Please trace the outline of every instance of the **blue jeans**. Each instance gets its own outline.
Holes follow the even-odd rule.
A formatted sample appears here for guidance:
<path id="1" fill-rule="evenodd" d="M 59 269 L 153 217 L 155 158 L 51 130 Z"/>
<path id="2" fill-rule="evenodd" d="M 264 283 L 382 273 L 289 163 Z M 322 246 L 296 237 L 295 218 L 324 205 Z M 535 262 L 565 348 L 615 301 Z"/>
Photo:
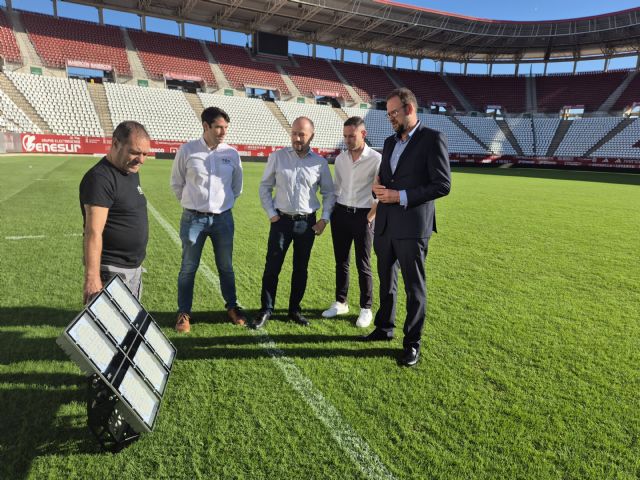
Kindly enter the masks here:
<path id="1" fill-rule="evenodd" d="M 182 260 L 180 272 L 178 278 L 178 312 L 191 313 L 195 275 L 199 265 L 202 252 L 206 239 L 210 237 L 213 247 L 214 255 L 220 281 L 220 287 L 227 309 L 237 306 L 234 270 L 232 264 L 234 225 L 231 209 L 214 216 L 201 214 L 184 210 L 182 216 L 180 226 L 180 236 L 182 243 Z"/>

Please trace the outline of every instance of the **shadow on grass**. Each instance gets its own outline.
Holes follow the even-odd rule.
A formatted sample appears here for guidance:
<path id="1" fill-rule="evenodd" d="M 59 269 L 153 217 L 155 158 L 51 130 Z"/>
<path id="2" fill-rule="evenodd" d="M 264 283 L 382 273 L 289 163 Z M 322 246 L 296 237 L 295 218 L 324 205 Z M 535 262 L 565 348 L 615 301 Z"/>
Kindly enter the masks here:
<path id="1" fill-rule="evenodd" d="M 9 366 L 0 376 L 0 478 L 22 479 L 28 477 L 35 458 L 46 455 L 98 454 L 102 451 L 86 425 L 86 378 L 79 374 L 35 372 L 23 371 L 32 368 L 30 361 L 37 366 L 53 361 L 69 361 L 54 339 L 79 312 L 45 307 L 22 307 L 17 308 L 0 308 L 0 327 L 5 328 L 0 334 L 0 365 Z M 172 340 L 178 349 L 178 359 L 197 359 L 246 360 L 285 356 L 292 358 L 373 357 L 392 357 L 398 352 L 397 348 L 389 348 L 387 344 L 364 344 L 358 342 L 358 335 L 333 335 L 313 333 L 313 329 L 292 325 L 296 332 L 264 336 L 241 327 L 228 326 L 237 329 L 233 335 L 202 337 L 194 335 L 172 336 Z M 152 312 L 152 316 L 164 327 L 171 328 L 175 319 L 175 312 Z M 214 320 L 205 323 L 228 323 L 225 311 L 205 313 L 206 318 Z M 38 331 L 30 327 L 60 327 L 52 336 L 37 336 Z M 76 403 L 82 404 L 82 414 L 66 413 L 65 406 Z M 276 311 L 270 322 L 288 321 L 286 311 Z M 313 311 L 308 311 L 312 324 L 316 322 Z M 77 404 L 69 410 L 78 411 Z M 247 317 L 252 318 L 252 312 L 247 311 Z M 275 343 L 262 345 L 267 340 Z"/>
<path id="2" fill-rule="evenodd" d="M 474 174 L 491 175 L 511 177 L 520 177 L 561 180 L 586 181 L 591 182 L 617 184 L 640 185 L 640 174 L 619 173 L 614 170 L 605 172 L 595 171 L 555 169 L 529 168 L 505 168 L 487 167 L 455 166 L 451 168 L 453 172 Z"/>
<path id="3" fill-rule="evenodd" d="M 36 457 L 46 455 L 84 454 L 99 453 L 99 444 L 94 440 L 86 424 L 86 414 L 84 409 L 82 415 L 70 414 L 59 414 L 60 406 L 74 402 L 84 402 L 85 377 L 68 374 L 20 373 L 0 374 L 0 405 L 0 459 L 0 479 L 22 479 L 28 476 L 33 461 Z"/>

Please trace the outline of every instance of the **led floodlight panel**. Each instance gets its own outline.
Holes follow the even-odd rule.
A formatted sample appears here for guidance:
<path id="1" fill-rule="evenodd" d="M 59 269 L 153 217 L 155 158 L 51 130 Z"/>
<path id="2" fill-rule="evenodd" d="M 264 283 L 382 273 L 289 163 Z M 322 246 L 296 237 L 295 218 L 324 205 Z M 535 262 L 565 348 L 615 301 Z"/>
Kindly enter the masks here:
<path id="1" fill-rule="evenodd" d="M 118 398 L 117 409 L 136 432 L 150 432 L 154 427 L 161 402 L 176 354 L 176 349 L 147 312 L 117 275 L 105 285 L 103 289 L 67 327 L 56 341 L 87 376 L 96 374 Z"/>

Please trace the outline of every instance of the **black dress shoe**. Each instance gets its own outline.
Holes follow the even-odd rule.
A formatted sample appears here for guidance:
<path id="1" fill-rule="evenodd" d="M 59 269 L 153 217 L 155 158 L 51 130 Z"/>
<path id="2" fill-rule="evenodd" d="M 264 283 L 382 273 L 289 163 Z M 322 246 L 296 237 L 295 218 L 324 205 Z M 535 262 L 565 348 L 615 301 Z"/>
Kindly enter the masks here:
<path id="1" fill-rule="evenodd" d="M 392 333 L 387 333 L 383 331 L 376 328 L 372 332 L 365 336 L 360 337 L 361 341 L 367 342 L 376 341 L 390 341 L 394 338 Z"/>
<path id="2" fill-rule="evenodd" d="M 250 326 L 253 329 L 259 329 L 264 327 L 271 315 L 271 311 L 264 311 L 262 310 L 258 312 L 258 313 Z"/>
<path id="3" fill-rule="evenodd" d="M 419 349 L 415 347 L 405 347 L 399 361 L 399 365 L 410 367 L 414 366 L 418 363 L 419 359 Z"/>
<path id="4" fill-rule="evenodd" d="M 305 327 L 310 325 L 310 322 L 299 312 L 291 312 L 288 314 L 288 318 L 294 322 L 300 325 Z"/>

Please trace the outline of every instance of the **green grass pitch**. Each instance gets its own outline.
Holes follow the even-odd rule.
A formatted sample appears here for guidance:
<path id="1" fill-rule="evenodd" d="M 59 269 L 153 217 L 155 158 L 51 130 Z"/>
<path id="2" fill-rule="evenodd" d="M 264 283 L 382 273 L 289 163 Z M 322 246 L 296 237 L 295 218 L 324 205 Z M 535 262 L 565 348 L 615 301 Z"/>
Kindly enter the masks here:
<path id="1" fill-rule="evenodd" d="M 636 479 L 640 471 L 640 176 L 592 172 L 454 169 L 451 195 L 437 202 L 439 232 L 430 242 L 427 262 L 429 305 L 421 362 L 415 369 L 398 368 L 394 360 L 401 347 L 401 329 L 391 344 L 373 345 L 356 342 L 357 278 L 351 275 L 352 314 L 330 321 L 319 316 L 334 298 L 334 266 L 329 229 L 316 240 L 311 260 L 309 285 L 303 306 L 313 324 L 308 330 L 275 318 L 267 325 L 267 338 L 226 322 L 222 300 L 201 269 L 196 280 L 193 330 L 187 337 L 173 332 L 180 248 L 155 216 L 151 215 L 143 303 L 179 349 L 155 430 L 117 455 L 101 452 L 86 426 L 85 380 L 54 340 L 81 308 L 81 217 L 78 202 L 78 182 L 95 157 L 0 157 L 0 479 L 44 478 L 209 479 L 351 479 L 380 477 L 410 479 Z M 258 308 L 268 225 L 257 194 L 263 164 L 245 163 L 245 189 L 234 209 L 236 226 L 235 263 L 239 299 L 251 314 Z M 171 161 L 150 159 L 141 171 L 142 185 L 150 205 L 176 230 L 181 210 L 168 185 Z M 277 308 L 286 308 L 291 263 L 289 258 L 282 273 Z M 202 260 L 216 272 L 209 247 Z M 399 294 L 399 319 L 404 319 L 404 294 Z"/>

